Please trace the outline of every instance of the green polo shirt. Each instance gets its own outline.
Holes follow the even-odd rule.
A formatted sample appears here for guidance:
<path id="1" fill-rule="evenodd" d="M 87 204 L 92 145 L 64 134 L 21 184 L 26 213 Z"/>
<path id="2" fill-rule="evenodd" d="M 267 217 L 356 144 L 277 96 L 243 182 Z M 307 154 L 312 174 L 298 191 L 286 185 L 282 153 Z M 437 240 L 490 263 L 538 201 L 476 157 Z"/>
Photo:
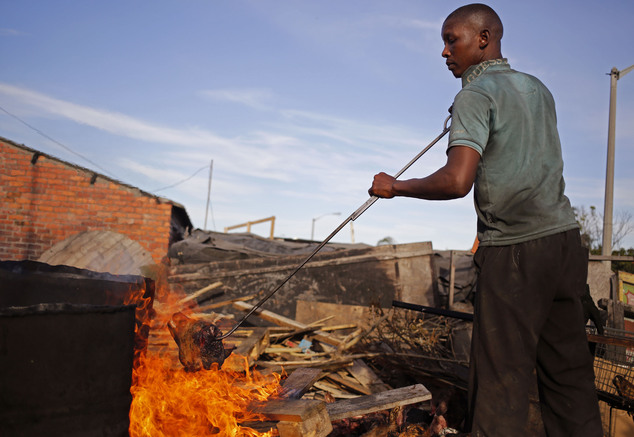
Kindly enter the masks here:
<path id="1" fill-rule="evenodd" d="M 474 200 L 478 218 L 478 237 L 482 246 L 510 245 L 578 228 L 569 200 L 564 194 L 563 164 L 557 127 L 554 99 L 546 87 L 535 77 L 512 70 L 505 59 L 495 59 L 472 66 L 462 75 L 462 88 L 453 102 L 449 147 L 462 146 L 473 148 L 481 155 L 474 187 Z"/>

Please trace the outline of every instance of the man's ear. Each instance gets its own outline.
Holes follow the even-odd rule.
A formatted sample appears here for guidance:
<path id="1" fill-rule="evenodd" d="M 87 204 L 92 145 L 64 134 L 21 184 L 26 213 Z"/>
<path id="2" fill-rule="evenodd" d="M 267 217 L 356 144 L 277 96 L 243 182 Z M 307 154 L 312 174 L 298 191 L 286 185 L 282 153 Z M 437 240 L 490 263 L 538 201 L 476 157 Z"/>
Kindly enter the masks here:
<path id="1" fill-rule="evenodd" d="M 479 49 L 483 49 L 487 47 L 490 41 L 490 32 L 488 29 L 484 29 L 480 32 L 479 37 Z"/>

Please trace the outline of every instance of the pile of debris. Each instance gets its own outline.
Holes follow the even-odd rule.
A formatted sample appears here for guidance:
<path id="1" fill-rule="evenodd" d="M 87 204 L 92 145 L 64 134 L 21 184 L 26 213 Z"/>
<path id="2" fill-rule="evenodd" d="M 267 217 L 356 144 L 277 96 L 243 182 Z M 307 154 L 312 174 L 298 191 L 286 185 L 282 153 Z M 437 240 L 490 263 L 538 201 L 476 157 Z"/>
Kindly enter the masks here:
<path id="1" fill-rule="evenodd" d="M 367 309 L 367 318 L 361 327 L 357 323 L 331 324 L 334 315 L 305 324 L 267 310 L 257 310 L 253 315 L 263 326 L 241 326 L 224 341 L 225 355 L 218 363 L 225 370 L 241 372 L 247 367 L 263 374 L 278 373 L 282 375 L 282 390 L 277 399 L 257 408 L 272 422 L 248 423 L 249 427 L 263 431 L 276 428 L 280 436 L 299 435 L 328 435 L 332 436 L 357 435 L 430 436 L 456 434 L 463 424 L 465 412 L 467 363 L 464 344 L 459 343 L 463 333 L 468 332 L 468 323 L 439 316 L 430 316 L 398 308 L 387 310 L 374 307 Z M 192 354 L 192 342 L 206 347 L 201 338 L 212 327 L 226 333 L 235 323 L 235 316 L 221 312 L 230 305 L 235 310 L 250 311 L 253 306 L 246 302 L 249 298 L 257 300 L 258 296 L 248 296 L 202 306 L 191 305 L 195 300 L 221 286 L 218 282 L 181 300 L 183 310 L 176 313 L 167 326 L 152 326 L 148 350 L 159 350 L 171 356 L 171 364 L 193 371 L 209 367 L 211 362 L 204 358 L 217 356 L 217 352 Z M 185 333 L 193 330 L 199 341 L 184 341 Z M 161 312 L 161 302 L 154 307 Z"/>
<path id="2" fill-rule="evenodd" d="M 464 425 L 471 323 L 391 306 L 396 301 L 433 306 L 464 300 L 473 289 L 471 254 L 434 252 L 430 242 L 371 247 L 363 245 L 328 244 L 315 256 L 316 242 L 278 239 L 266 239 L 250 234 L 224 234 L 197 230 L 190 238 L 171 247 L 167 279 L 170 291 L 184 296 L 166 326 L 157 326 L 150 338 L 149 350 L 168 347 L 172 363 L 194 371 L 218 364 L 222 370 L 270 375 L 281 374 L 282 389 L 278 399 L 256 408 L 276 424 L 259 422 L 248 426 L 266 432 L 275 428 L 281 437 L 305 435 L 323 436 L 378 435 L 428 436 L 456 434 Z M 217 330 L 230 334 L 224 340 L 225 356 L 218 352 Z M 291 276 L 293 284 L 279 289 Z"/>

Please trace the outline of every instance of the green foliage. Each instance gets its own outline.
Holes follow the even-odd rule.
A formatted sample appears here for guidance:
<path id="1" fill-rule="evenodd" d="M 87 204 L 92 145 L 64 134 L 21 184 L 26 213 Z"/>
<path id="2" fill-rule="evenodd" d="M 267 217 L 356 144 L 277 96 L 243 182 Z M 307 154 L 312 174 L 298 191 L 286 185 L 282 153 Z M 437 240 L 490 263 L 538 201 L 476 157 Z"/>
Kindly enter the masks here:
<path id="1" fill-rule="evenodd" d="M 612 261 L 611 267 L 613 271 L 622 271 L 634 274 L 634 262 L 626 261 Z M 621 248 L 612 252 L 613 255 L 630 256 L 634 256 L 634 248 L 625 249 Z"/>

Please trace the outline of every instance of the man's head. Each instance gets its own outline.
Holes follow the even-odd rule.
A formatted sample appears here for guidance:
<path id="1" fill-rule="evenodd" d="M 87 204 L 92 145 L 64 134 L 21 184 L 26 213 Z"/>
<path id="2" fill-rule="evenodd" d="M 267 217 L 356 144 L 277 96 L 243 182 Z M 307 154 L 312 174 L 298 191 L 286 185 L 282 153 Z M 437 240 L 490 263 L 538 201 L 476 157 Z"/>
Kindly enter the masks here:
<path id="1" fill-rule="evenodd" d="M 496 12 L 488 6 L 483 4 L 471 4 L 459 8 L 450 14 L 443 23 L 441 35 L 444 43 L 442 54 L 450 71 L 457 77 L 461 77 L 465 70 L 472 65 L 475 65 L 487 60 L 501 58 L 501 40 L 503 33 L 503 27 L 500 19 Z"/>

